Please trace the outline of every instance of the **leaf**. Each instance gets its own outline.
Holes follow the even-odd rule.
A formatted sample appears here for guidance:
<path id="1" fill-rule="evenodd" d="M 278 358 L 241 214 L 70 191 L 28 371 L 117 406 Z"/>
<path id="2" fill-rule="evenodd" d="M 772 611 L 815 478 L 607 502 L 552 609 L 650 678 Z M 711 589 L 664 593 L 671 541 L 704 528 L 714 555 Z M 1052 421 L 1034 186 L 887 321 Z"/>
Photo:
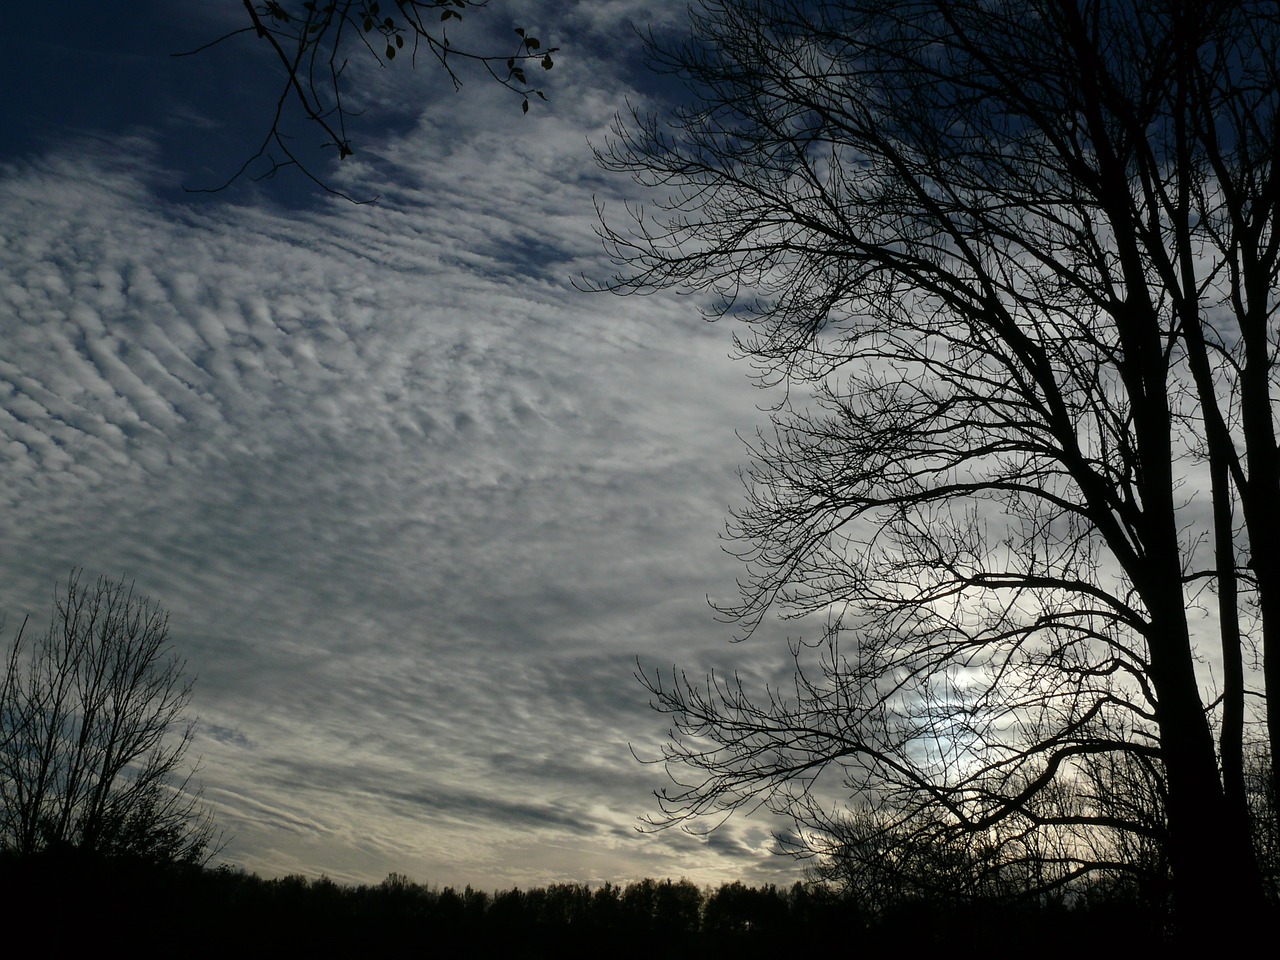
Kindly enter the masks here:
<path id="1" fill-rule="evenodd" d="M 395 40 L 397 48 L 403 48 L 404 44 L 404 39 L 402 35 L 396 34 Z"/>
<path id="2" fill-rule="evenodd" d="M 548 53 L 541 59 L 541 65 L 544 70 L 551 70 L 554 64 L 550 54 Z"/>
<path id="3" fill-rule="evenodd" d="M 522 112 L 527 114 L 529 107 L 529 102 L 527 98 L 522 102 Z"/>
<path id="4" fill-rule="evenodd" d="M 396 49 L 392 44 L 388 43 L 386 47 L 386 57 L 389 59 L 394 59 L 396 53 Z"/>
<path id="5" fill-rule="evenodd" d="M 366 18 L 363 24 L 363 28 L 365 32 L 370 32 L 373 27 L 373 22 L 371 18 Z"/>
<path id="6" fill-rule="evenodd" d="M 536 51 L 540 46 L 540 41 L 535 37 L 529 37 L 524 40 L 524 45 L 531 51 Z"/>
<path id="7" fill-rule="evenodd" d="M 369 11 L 370 15 L 375 16 L 379 13 L 379 3 L 375 1 L 369 7 Z"/>
<path id="8" fill-rule="evenodd" d="M 521 28 L 515 28 L 515 31 L 522 39 L 525 35 L 525 31 Z"/>

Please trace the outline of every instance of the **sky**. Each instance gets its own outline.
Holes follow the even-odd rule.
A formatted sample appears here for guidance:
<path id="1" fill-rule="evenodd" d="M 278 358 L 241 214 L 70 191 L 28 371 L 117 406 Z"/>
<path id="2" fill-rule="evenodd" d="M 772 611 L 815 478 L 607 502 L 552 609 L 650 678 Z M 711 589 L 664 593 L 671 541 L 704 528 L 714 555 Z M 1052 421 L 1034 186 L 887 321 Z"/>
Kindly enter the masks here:
<path id="1" fill-rule="evenodd" d="M 594 228 L 643 194 L 592 162 L 618 111 L 659 108 L 667 92 L 642 66 L 637 30 L 679 37 L 684 0 L 497 1 L 473 18 L 506 48 L 517 25 L 561 48 L 532 108 L 472 72 L 457 92 L 431 63 L 352 66 L 353 157 L 338 165 L 303 125 L 290 129 L 330 185 L 377 204 L 355 205 L 321 192 L 293 171 L 206 195 L 252 154 L 267 128 L 278 78 L 262 45 L 248 34 L 192 57 L 172 58 L 242 25 L 239 0 L 142 0 L 122 6 L 68 0 L 8 9 L 0 46 L 4 147 L 0 165 L 0 606 L 9 616 L 5 642 L 25 615 L 44 625 L 55 589 L 73 571 L 123 578 L 170 611 L 173 644 L 197 680 L 191 706 L 200 719 L 192 749 L 208 806 L 230 839 L 220 859 L 266 876 L 294 873 L 373 883 L 395 870 L 424 883 L 488 888 L 659 877 L 789 883 L 802 868 L 774 853 L 776 821 L 737 817 L 709 835 L 637 830 L 666 774 L 635 759 L 656 756 L 668 726 L 634 675 L 637 668 L 740 669 L 747 679 L 786 666 L 785 630 L 767 626 L 741 647 L 707 602 L 734 599 L 739 565 L 719 540 L 728 510 L 741 499 L 742 440 L 768 418 L 747 366 L 731 359 L 731 328 L 702 321 L 696 299 L 677 295 L 621 298 L 580 289 L 611 269 Z"/>

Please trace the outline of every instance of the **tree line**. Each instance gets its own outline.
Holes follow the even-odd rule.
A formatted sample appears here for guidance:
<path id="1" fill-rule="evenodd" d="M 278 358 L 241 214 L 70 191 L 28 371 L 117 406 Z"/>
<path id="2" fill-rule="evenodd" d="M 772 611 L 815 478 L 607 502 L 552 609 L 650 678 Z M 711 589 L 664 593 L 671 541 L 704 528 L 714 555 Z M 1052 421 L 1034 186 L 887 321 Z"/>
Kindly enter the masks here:
<path id="1" fill-rule="evenodd" d="M 378 884 L 341 885 L 325 877 L 288 876 L 268 880 L 227 867 L 213 869 L 187 864 L 162 865 L 130 858 L 91 858 L 55 851 L 24 859 L 0 855 L 0 895 L 16 914 L 48 904 L 72 884 L 77 891 L 77 926 L 55 931 L 55 951 L 101 943 L 102 931 L 127 916 L 143 930 L 148 941 L 182 943 L 184 952 L 226 955 L 230 949 L 316 951 L 323 955 L 400 951 L 416 954 L 446 952 L 451 956 L 692 956 L 773 957 L 805 942 L 863 950 L 908 946 L 947 949 L 950 955 L 1002 955 L 1011 944 L 1034 938 L 1040 955 L 1076 952 L 1081 938 L 1105 938 L 1110 948 L 1149 946 L 1163 937 L 1167 918 L 1113 889 L 1081 890 L 1076 896 L 1028 900 L 974 899 L 959 909 L 954 903 L 909 898 L 874 909 L 850 893 L 822 883 L 751 886 L 737 882 L 702 888 L 689 881 L 644 879 L 623 884 L 564 883 L 494 891 L 424 885 L 394 873 Z"/>

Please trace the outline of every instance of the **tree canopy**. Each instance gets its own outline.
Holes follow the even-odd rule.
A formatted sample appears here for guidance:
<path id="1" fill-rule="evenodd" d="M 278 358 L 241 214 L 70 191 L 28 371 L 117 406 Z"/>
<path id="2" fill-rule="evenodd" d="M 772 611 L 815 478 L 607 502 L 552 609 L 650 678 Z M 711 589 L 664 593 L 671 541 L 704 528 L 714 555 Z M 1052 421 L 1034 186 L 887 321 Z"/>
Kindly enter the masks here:
<path id="1" fill-rule="evenodd" d="M 1266 769 L 1280 733 L 1280 464 L 1272 405 L 1280 235 L 1276 229 L 1280 15 L 1264 3 L 1103 0 L 1001 4 L 962 0 L 703 0 L 685 44 L 650 47 L 654 66 L 683 80 L 688 100 L 663 116 L 627 115 L 599 159 L 651 189 L 652 206 L 602 228 L 619 272 L 602 286 L 624 293 L 676 286 L 711 296 L 710 314 L 743 323 L 735 342 L 768 383 L 787 383 L 787 400 L 752 444 L 745 500 L 729 530 L 747 568 L 740 602 L 727 610 L 749 636 L 767 613 L 823 619 L 822 638 L 793 641 L 794 686 L 753 690 L 736 677 L 644 674 L 656 706 L 674 719 L 660 823 L 764 804 L 794 819 L 810 851 L 837 850 L 849 815 L 833 797 L 876 809 L 882 839 L 983 837 L 996 864 L 1050 862 L 1054 869 L 1025 883 L 1058 886 L 1088 872 L 1138 870 L 1130 854 L 1148 840 L 1167 854 L 1187 930 L 1251 912 L 1264 896 L 1251 839 L 1249 756 Z"/>

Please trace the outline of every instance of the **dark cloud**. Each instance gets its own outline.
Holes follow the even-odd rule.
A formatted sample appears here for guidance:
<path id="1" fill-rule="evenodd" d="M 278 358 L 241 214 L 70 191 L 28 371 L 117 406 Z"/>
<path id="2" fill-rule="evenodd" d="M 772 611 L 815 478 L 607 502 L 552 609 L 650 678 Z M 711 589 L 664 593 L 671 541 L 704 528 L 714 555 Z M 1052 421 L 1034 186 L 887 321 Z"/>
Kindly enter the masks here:
<path id="1" fill-rule="evenodd" d="M 251 750 L 253 744 L 242 732 L 216 724 L 206 724 L 201 731 L 204 735 L 222 744 Z"/>

